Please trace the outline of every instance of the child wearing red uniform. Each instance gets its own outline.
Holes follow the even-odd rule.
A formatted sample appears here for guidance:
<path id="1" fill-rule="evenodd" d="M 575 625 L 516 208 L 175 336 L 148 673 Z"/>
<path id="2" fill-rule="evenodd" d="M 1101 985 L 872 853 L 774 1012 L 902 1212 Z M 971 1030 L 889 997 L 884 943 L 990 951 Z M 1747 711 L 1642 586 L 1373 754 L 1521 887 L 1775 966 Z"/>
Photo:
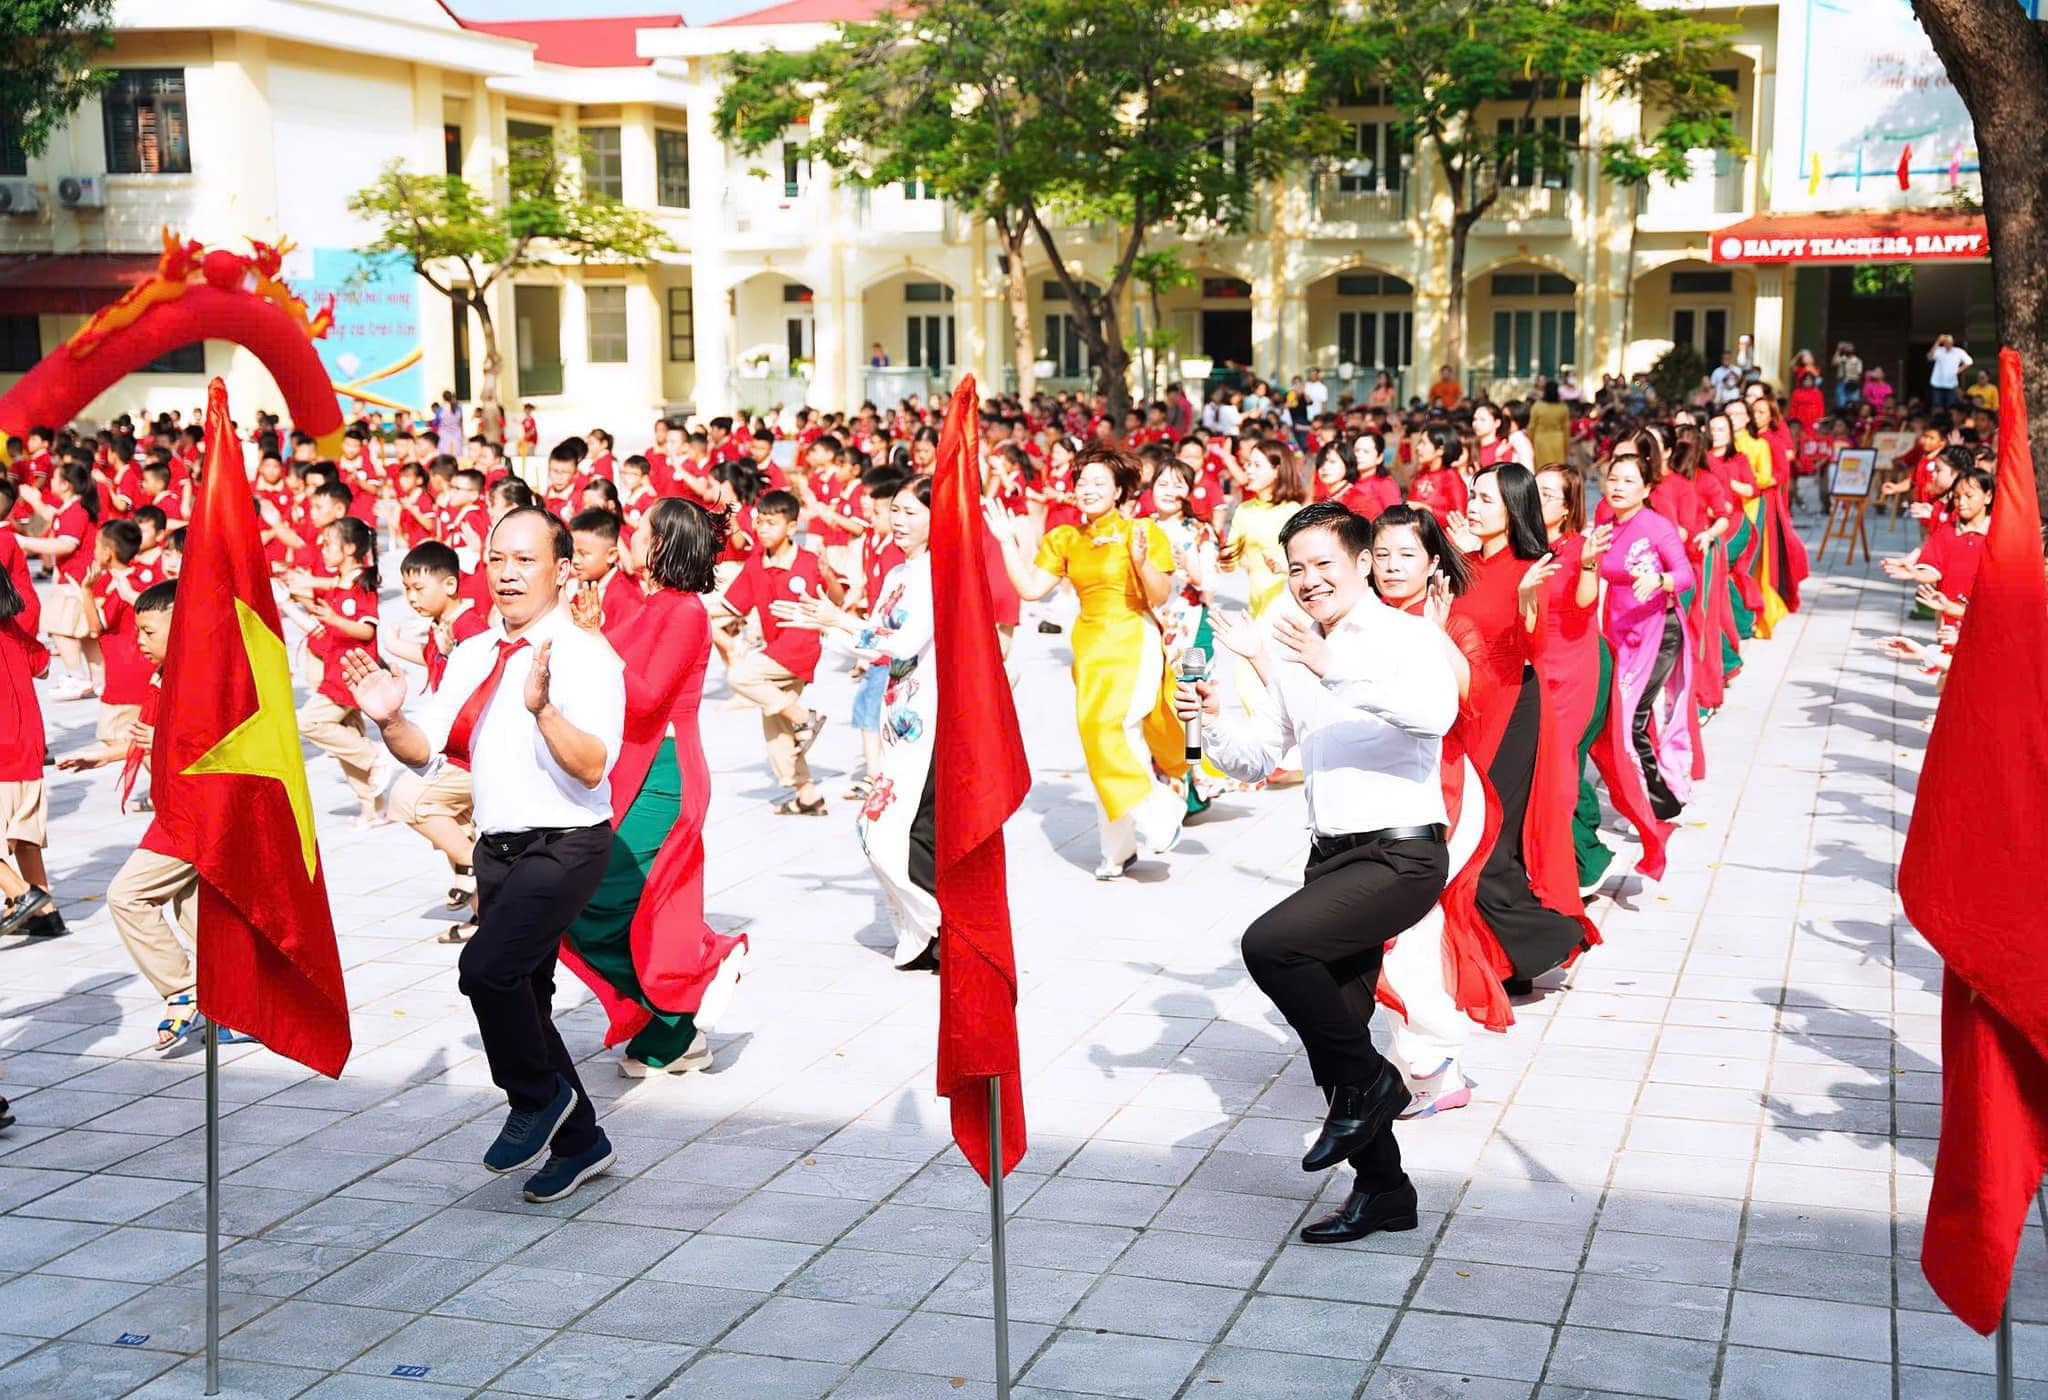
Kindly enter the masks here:
<path id="1" fill-rule="evenodd" d="M 44 607 L 42 626 L 53 642 L 69 677 L 52 691 L 52 699 L 63 701 L 91 698 L 97 691 L 101 666 L 97 641 L 92 638 L 86 615 L 83 580 L 93 561 L 100 514 L 98 492 L 90 468 L 78 461 L 65 461 L 52 475 L 49 499 L 27 486 L 20 493 L 46 525 L 42 535 L 17 539 L 22 552 L 49 560 L 57 575 Z"/>
<path id="2" fill-rule="evenodd" d="M 428 474 L 418 463 L 408 463 L 399 469 L 396 505 L 399 535 L 408 550 L 434 539 L 440 523 L 428 485 Z"/>
<path id="3" fill-rule="evenodd" d="M 648 479 L 649 463 L 644 456 L 634 454 L 619 463 L 617 483 L 621 502 L 621 510 L 624 523 L 629 530 L 637 527 L 641 520 L 659 498 Z"/>
<path id="4" fill-rule="evenodd" d="M 608 634 L 631 618 L 645 599 L 639 584 L 622 570 L 619 543 L 620 517 L 606 510 L 585 510 L 569 521 L 572 539 L 572 569 L 578 584 L 572 607 L 580 613 L 592 606 L 598 607 L 602 629 Z"/>
<path id="5" fill-rule="evenodd" d="M 840 580 L 818 555 L 796 545 L 795 534 L 802 507 L 793 495 L 770 491 L 756 502 L 753 525 L 758 547 L 725 590 L 720 602 L 728 613 L 757 620 L 765 645 L 737 658 L 728 668 L 728 683 L 734 695 L 758 707 L 771 767 L 778 782 L 796 792 L 773 809 L 779 815 L 824 815 L 827 803 L 812 782 L 806 756 L 826 720 L 803 703 L 803 691 L 812 679 L 822 651 L 817 630 L 789 625 L 789 606 L 823 594 L 836 604 L 844 597 Z"/>
<path id="6" fill-rule="evenodd" d="M 1436 423 L 1409 438 L 1416 470 L 1408 483 L 1408 503 L 1431 510 L 1441 524 L 1454 515 L 1464 515 L 1468 504 L 1468 486 L 1459 469 L 1463 455 L 1463 445 L 1455 429 Z"/>
<path id="7" fill-rule="evenodd" d="M 33 683 L 47 668 L 49 656 L 36 637 L 41 618 L 41 601 L 29 582 L 28 565 L 11 529 L 0 528 L 0 899 L 0 936 L 21 932 L 48 933 L 63 932 L 42 854 L 47 841 L 47 813 L 44 770 L 46 753 L 44 723 Z"/>
<path id="8" fill-rule="evenodd" d="M 101 750 L 116 757 L 125 753 L 131 727 L 139 720 L 152 666 L 140 652 L 134 603 L 143 589 L 158 580 L 149 569 L 138 571 L 133 564 L 142 544 L 142 529 L 132 520 L 113 520 L 99 530 L 94 562 L 86 577 L 85 599 L 89 625 L 98 639 L 103 660 L 104 678 L 100 691 L 96 736 Z"/>
<path id="9" fill-rule="evenodd" d="M 365 650 L 375 659 L 378 609 L 374 535 L 366 524 L 347 515 L 323 528 L 319 543 L 335 585 L 313 599 L 307 608 L 320 627 L 308 640 L 306 650 L 310 674 L 301 678 L 315 690 L 298 710 L 299 731 L 310 742 L 336 759 L 362 807 L 358 826 L 384 825 L 381 794 L 384 767 L 378 748 L 366 737 L 365 723 L 343 675 L 342 657 L 351 650 Z"/>
<path id="10" fill-rule="evenodd" d="M 431 539 L 411 548 L 400 565 L 405 601 L 428 625 L 423 639 L 416 644 L 393 637 L 386 648 L 393 655 L 424 666 L 429 694 L 438 689 L 454 647 L 488 628 L 490 609 L 462 596 L 460 567 L 452 548 Z M 473 801 L 470 771 L 459 764 L 443 764 L 429 777 L 402 771 L 386 798 L 390 816 L 414 829 L 446 857 L 450 866 L 449 908 L 473 905 L 475 885 L 472 861 L 474 850 Z M 463 943 L 476 930 L 473 920 L 452 927 L 440 936 L 441 943 Z"/>

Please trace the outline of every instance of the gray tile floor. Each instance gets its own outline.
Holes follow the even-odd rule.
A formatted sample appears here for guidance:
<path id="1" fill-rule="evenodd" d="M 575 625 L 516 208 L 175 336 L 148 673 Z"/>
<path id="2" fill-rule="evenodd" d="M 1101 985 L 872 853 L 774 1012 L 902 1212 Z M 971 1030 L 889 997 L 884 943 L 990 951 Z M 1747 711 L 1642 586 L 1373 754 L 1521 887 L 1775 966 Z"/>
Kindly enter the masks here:
<path id="1" fill-rule="evenodd" d="M 1916 1268 L 1939 1102 L 1937 959 L 1903 922 L 1892 887 L 1931 696 L 1867 645 L 1900 623 L 1898 588 L 1836 570 L 1749 667 L 1708 734 L 1713 767 L 1657 888 L 1627 881 L 1598 910 L 1608 941 L 1501 1036 L 1474 1039 L 1470 1108 L 1399 1129 L 1426 1211 L 1422 1230 L 1324 1250 L 1292 1244 L 1294 1227 L 1342 1185 L 1303 1177 L 1295 1159 L 1321 1107 L 1292 1039 L 1242 973 L 1235 938 L 1294 879 L 1304 844 L 1297 792 L 1224 800 L 1169 859 L 1108 888 L 1092 882 L 1094 835 L 1060 637 L 1020 635 L 1020 705 L 1038 781 L 1010 833 L 1032 1149 L 1007 1188 L 1017 1394 L 1492 1400 L 1576 1397 L 1989 1397 L 1990 1347 L 1939 1311 Z M 330 1084 L 256 1049 L 231 1050 L 224 1071 L 224 1380 L 229 1394 L 969 1398 L 993 1393 L 984 1195 L 952 1147 L 933 1087 L 934 983 L 890 969 L 884 917 L 840 799 L 827 822 L 774 818 L 755 726 L 714 688 L 704 727 L 717 782 L 708 862 L 713 920 L 753 934 L 753 965 L 708 1076 L 632 1084 L 611 1072 L 588 997 L 564 991 L 563 1020 L 621 1151 L 617 1173 L 554 1207 L 529 1207 L 476 1164 L 500 1117 L 434 911 L 442 883 L 425 845 L 402 830 L 357 832 L 334 766 L 312 763 L 358 1046 L 345 1078 Z M 144 1050 L 159 1010 L 127 965 L 97 899 L 142 825 L 116 813 L 106 774 L 53 782 L 54 863 L 75 936 L 0 948 L 0 1048 L 21 1124 L 0 1138 L 0 1395 L 198 1395 L 203 1321 L 199 1062 Z M 2015 1298 L 2022 1395 L 2048 1397 L 2048 1236 L 2028 1228 Z M 836 795 L 857 749 L 838 727 L 818 750 Z M 86 743 L 93 717 L 78 704 L 51 711 L 66 744 Z M 825 708 L 843 718 L 849 689 L 839 667 L 820 686 Z"/>

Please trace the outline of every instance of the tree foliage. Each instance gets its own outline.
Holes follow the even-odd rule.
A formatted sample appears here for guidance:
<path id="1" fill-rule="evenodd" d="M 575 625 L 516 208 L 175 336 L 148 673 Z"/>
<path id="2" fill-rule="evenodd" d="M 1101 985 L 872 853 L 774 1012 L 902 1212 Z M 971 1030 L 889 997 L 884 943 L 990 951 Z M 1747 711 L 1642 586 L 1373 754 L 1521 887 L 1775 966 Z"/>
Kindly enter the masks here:
<path id="1" fill-rule="evenodd" d="M 362 251 L 402 256 L 431 288 L 478 315 L 484 338 L 482 400 L 495 403 L 500 356 L 487 294 L 498 281 L 523 268 L 554 261 L 640 263 L 674 246 L 654 218 L 613 198 L 585 190 L 580 142 L 563 141 L 518 147 L 503 174 L 503 197 L 481 189 L 459 176 L 411 174 L 397 161 L 385 167 L 374 184 L 350 195 L 348 209 L 376 226 L 377 233 Z"/>
<path id="2" fill-rule="evenodd" d="M 1300 50 L 1280 37 L 1293 23 L 1280 9 L 1262 17 L 1226 0 L 909 0 L 873 22 L 843 25 L 834 40 L 802 54 L 772 52 L 736 56 L 715 117 L 719 134 L 745 152 L 790 138 L 857 185 L 921 179 L 965 210 L 997 225 L 1015 264 L 1027 234 L 1039 244 L 1098 368 L 1101 388 L 1119 409 L 1127 399 L 1120 307 L 1149 239 L 1198 223 L 1219 231 L 1244 228 L 1260 184 L 1303 156 L 1334 149 L 1340 132 L 1287 75 Z M 1077 235 L 1090 224 L 1110 229 L 1112 258 L 1098 286 L 1079 265 L 1072 249 Z M 790 129 L 808 121 L 808 138 L 792 138 Z"/>
<path id="3" fill-rule="evenodd" d="M 1607 101 L 1635 99 L 1645 113 L 1642 130 L 1582 143 L 1609 182 L 1640 185 L 1655 177 L 1682 181 L 1693 149 L 1738 149 L 1739 139 L 1726 110 L 1731 96 L 1713 74 L 1724 62 L 1731 28 L 1678 10 L 1629 0 L 1261 0 L 1311 30 L 1307 92 L 1328 103 L 1354 101 L 1363 90 L 1377 87 L 1399 115 L 1395 127 L 1436 163 L 1451 201 L 1450 330 L 1454 364 L 1462 344 L 1464 250 L 1473 226 L 1496 204 L 1514 168 L 1559 169 L 1578 152 L 1560 127 L 1538 120 L 1547 104 L 1595 87 Z"/>
<path id="4" fill-rule="evenodd" d="M 86 99 L 100 91 L 111 78 L 111 70 L 91 66 L 113 49 L 112 0 L 8 0 L 0 6 L 0 140 L 10 136 L 28 156 L 40 154 L 54 133 Z"/>

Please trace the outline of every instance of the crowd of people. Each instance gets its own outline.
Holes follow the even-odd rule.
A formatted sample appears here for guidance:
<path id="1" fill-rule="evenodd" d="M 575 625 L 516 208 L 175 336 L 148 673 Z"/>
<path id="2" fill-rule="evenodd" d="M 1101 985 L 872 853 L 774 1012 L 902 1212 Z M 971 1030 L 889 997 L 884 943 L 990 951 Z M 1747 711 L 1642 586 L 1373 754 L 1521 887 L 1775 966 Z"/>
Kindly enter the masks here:
<path id="1" fill-rule="evenodd" d="M 1306 783 L 1314 844 L 1304 890 L 1246 936 L 1246 964 L 1301 1034 L 1333 1107 L 1312 1168 L 1353 1160 L 1363 1192 L 1312 1238 L 1350 1238 L 1404 1219 L 1390 1119 L 1430 1116 L 1470 1102 L 1460 1054 L 1474 1027 L 1503 1030 L 1536 982 L 1600 942 L 1584 902 L 1624 872 L 1605 832 L 1633 833 L 1637 874 L 1661 876 L 1672 826 L 1708 767 L 1703 732 L 1755 644 L 1798 610 L 1808 560 L 1792 521 L 1801 483 L 1872 427 L 1827 416 L 1803 366 L 1787 403 L 1756 377 L 1716 404 L 1654 405 L 1625 385 L 1541 384 L 1528 399 L 1470 401 L 1448 375 L 1421 400 L 1222 388 L 1201 406 L 1180 391 L 1114 419 L 1101 396 L 992 397 L 980 416 L 987 575 L 1003 644 L 1070 648 L 1074 720 L 1099 821 L 1099 881 L 1172 853 L 1186 824 L 1221 796 Z M 561 440 L 522 474 L 498 429 L 461 437 L 463 416 L 447 395 L 431 417 L 363 413 L 334 457 L 266 413 L 237 435 L 302 687 L 301 734 L 340 766 L 367 825 L 402 821 L 444 857 L 462 981 L 513 1114 L 486 1165 L 507 1172 L 550 1158 L 527 1194 L 553 1200 L 608 1165 L 610 1151 L 549 1013 L 556 957 L 596 991 L 626 1076 L 689 1073 L 711 1062 L 705 1033 L 740 977 L 748 947 L 704 922 L 702 834 L 710 791 L 696 711 L 714 673 L 758 716 L 780 817 L 849 816 L 891 911 L 899 968 L 938 967 L 932 816 L 934 588 L 928 551 L 937 406 L 655 421 L 632 453 L 603 427 Z M 144 773 L 204 434 L 177 414 L 27 434 L 0 477 L 0 825 L 0 934 L 62 934 L 46 862 L 45 768 L 116 767 L 122 805 L 148 810 Z M 1926 543 L 1886 571 L 1913 584 L 1952 641 L 1990 501 L 1991 407 L 1917 408 L 1906 482 Z M 106 893 L 117 930 L 165 1005 L 156 1043 L 172 1048 L 199 1029 L 191 924 L 195 875 L 150 829 Z M 841 793 L 826 793 L 807 756 L 834 719 L 860 735 L 863 769 Z M 51 754 L 42 702 L 99 707 L 93 746 Z M 820 668 L 844 663 L 857 679 L 850 714 L 829 716 L 809 696 Z M 1394 1019 L 1391 1063 L 1364 1033 L 1377 1001 Z M 1203 715 L 1214 741 L 1202 758 L 1187 753 L 1186 723 Z M 1886 644 L 1938 667 L 1941 645 Z M 1030 607 L 1068 587 L 1077 609 Z"/>

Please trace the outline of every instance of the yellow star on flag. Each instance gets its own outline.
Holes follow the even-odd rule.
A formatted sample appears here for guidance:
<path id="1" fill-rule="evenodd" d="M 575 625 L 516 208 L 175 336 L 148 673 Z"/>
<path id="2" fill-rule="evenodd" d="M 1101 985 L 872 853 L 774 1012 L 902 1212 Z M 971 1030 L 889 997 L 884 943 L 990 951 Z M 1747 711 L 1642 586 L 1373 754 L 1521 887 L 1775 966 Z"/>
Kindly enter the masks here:
<path id="1" fill-rule="evenodd" d="M 239 597 L 235 601 L 237 620 L 258 701 L 256 709 L 186 770 L 186 775 L 219 774 L 271 778 L 283 786 L 297 828 L 308 880 L 314 877 L 317 865 L 314 822 L 294 704 L 286 648 L 281 638 Z"/>

